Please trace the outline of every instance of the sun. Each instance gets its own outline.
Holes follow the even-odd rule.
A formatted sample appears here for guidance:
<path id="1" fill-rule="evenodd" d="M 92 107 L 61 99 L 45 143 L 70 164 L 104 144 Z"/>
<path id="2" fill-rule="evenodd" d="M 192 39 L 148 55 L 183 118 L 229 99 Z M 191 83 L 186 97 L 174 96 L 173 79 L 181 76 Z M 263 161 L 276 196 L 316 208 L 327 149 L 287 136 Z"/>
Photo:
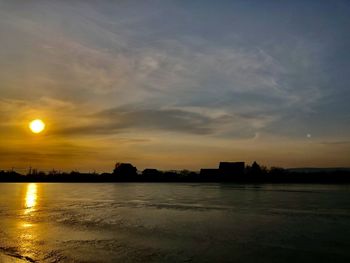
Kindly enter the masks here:
<path id="1" fill-rule="evenodd" d="M 37 134 L 41 132 L 45 129 L 45 124 L 42 120 L 38 119 L 36 119 L 34 120 L 29 123 L 29 127 L 32 132 Z"/>

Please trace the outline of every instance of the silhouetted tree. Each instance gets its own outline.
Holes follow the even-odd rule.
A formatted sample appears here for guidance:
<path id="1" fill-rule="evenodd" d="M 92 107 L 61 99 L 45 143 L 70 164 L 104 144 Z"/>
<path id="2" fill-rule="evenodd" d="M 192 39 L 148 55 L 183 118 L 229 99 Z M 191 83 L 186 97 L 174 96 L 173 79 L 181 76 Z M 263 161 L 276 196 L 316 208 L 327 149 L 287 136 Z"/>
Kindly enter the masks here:
<path id="1" fill-rule="evenodd" d="M 255 161 L 254 161 L 251 167 L 251 174 L 254 176 L 263 174 L 262 173 L 262 169 L 259 164 Z"/>
<path id="2" fill-rule="evenodd" d="M 163 173 L 157 169 L 147 168 L 148 169 L 144 169 L 142 173 L 142 180 L 157 181 L 161 180 L 161 178 Z"/>
<path id="3" fill-rule="evenodd" d="M 247 182 L 259 182 L 268 181 L 269 179 L 269 175 L 265 166 L 260 166 L 255 160 L 250 167 L 248 164 L 246 167 L 246 175 L 244 180 Z"/>
<path id="4" fill-rule="evenodd" d="M 116 163 L 115 168 L 113 172 L 113 174 L 120 176 L 136 177 L 137 173 L 137 168 L 131 164 L 129 163 Z"/>

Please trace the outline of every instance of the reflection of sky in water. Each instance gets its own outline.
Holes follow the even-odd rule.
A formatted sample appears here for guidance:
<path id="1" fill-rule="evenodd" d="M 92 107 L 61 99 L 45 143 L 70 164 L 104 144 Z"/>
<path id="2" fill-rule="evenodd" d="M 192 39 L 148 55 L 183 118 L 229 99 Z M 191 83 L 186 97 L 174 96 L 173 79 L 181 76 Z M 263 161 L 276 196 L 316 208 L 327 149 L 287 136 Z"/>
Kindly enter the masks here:
<path id="1" fill-rule="evenodd" d="M 255 262 L 257 255 L 265 254 L 261 262 L 269 262 L 279 260 L 285 262 L 294 262 L 290 256 L 294 252 L 299 261 L 311 258 L 315 261 L 330 262 L 350 262 L 348 250 L 350 243 L 350 213 L 349 186 L 317 185 L 274 185 L 248 186 L 209 184 L 64 184 L 25 183 L 21 184 L 0 184 L 0 199 L 0 207 L 9 208 L 4 213 L 0 213 L 0 262 L 9 262 L 1 259 L 1 254 L 12 255 L 26 262 L 104 262 L 108 263 L 121 262 L 211 262 L 236 261 Z M 250 249 L 242 249 L 248 245 Z"/>
<path id="2" fill-rule="evenodd" d="M 35 205 L 36 207 L 37 197 L 37 186 L 35 183 L 31 183 L 27 185 L 27 188 L 25 198 L 25 208 L 26 208 L 25 212 L 26 214 L 31 212 L 34 211 Z"/>

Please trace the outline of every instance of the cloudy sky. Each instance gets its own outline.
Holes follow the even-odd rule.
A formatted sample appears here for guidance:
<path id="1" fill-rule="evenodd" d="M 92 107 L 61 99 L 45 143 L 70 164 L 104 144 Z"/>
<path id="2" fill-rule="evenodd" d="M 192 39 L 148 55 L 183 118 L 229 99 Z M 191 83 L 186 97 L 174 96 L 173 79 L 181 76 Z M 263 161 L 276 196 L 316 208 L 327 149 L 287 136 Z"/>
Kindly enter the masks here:
<path id="1" fill-rule="evenodd" d="M 141 169 L 148 167 L 168 169 L 215 167 L 220 160 L 257 161 L 268 166 L 296 167 L 315 166 L 350 166 L 350 5 L 349 1 L 209 1 L 134 1 L 0 0 L 0 169 L 35 167 L 45 169 L 112 171 L 115 161 L 131 162 Z M 33 135 L 28 128 L 28 122 L 36 118 L 42 118 L 48 127 L 43 134 Z"/>

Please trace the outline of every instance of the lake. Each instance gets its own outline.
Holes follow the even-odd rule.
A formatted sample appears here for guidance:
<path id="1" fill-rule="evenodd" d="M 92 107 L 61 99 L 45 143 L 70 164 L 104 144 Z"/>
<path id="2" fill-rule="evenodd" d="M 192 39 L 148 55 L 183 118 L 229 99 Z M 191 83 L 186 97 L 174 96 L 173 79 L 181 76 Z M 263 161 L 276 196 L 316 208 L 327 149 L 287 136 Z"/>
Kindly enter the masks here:
<path id="1" fill-rule="evenodd" d="M 94 184 L 44 183 L 2 183 L 0 187 L 0 262 L 225 262 L 350 262 L 350 185 L 245 185 L 223 184 L 169 183 L 98 183 Z"/>

